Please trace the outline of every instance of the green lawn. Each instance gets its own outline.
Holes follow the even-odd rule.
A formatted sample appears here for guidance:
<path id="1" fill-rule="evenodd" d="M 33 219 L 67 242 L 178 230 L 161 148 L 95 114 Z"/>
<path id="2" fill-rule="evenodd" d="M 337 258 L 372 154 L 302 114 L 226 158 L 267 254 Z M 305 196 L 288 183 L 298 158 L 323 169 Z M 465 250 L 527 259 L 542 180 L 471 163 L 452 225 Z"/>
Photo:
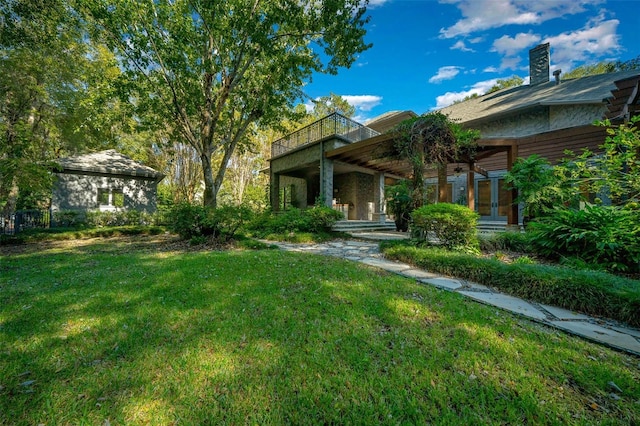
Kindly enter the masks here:
<path id="1" fill-rule="evenodd" d="M 334 258 L 274 251 L 189 252 L 165 244 L 159 249 L 145 236 L 53 243 L 8 254 L 5 246 L 0 261 L 0 424 L 112 424 L 415 424 L 632 424 L 640 422 L 640 360 L 515 317 L 504 312 L 381 271 Z M 623 391 L 612 396 L 611 381 Z"/>

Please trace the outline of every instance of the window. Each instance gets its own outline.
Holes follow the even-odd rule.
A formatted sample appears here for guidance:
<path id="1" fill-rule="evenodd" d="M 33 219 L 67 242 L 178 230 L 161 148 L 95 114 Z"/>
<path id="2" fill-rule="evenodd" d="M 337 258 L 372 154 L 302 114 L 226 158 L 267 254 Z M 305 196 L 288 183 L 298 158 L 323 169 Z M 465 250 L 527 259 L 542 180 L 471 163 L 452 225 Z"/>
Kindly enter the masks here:
<path id="1" fill-rule="evenodd" d="M 112 205 L 116 207 L 120 208 L 124 207 L 124 195 L 122 190 L 113 190 L 112 193 Z"/>
<path id="2" fill-rule="evenodd" d="M 98 190 L 98 207 L 107 207 L 124 208 L 124 192 L 120 189 L 107 189 L 103 188 Z"/>
<path id="3" fill-rule="evenodd" d="M 107 206 L 110 204 L 109 201 L 110 196 L 109 191 L 108 189 L 99 189 L 98 192 L 98 204 L 101 206 Z"/>

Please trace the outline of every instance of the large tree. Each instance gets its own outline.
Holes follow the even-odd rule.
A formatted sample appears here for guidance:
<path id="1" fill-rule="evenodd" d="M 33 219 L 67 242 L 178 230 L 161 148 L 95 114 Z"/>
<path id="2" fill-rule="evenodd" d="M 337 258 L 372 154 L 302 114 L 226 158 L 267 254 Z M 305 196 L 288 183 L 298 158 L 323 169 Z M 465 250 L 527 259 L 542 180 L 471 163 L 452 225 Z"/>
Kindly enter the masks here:
<path id="1" fill-rule="evenodd" d="M 109 50 L 87 39 L 82 22 L 66 0 L 13 0 L 0 4 L 0 208 L 6 211 L 37 206 L 49 197 L 52 180 L 50 169 L 55 158 L 89 149 L 115 147 L 123 127 L 131 117 L 117 100 L 111 82 L 119 77 L 120 71 L 113 55 Z"/>
<path id="2" fill-rule="evenodd" d="M 360 0 L 236 0 L 215 1 L 204 0 L 99 0 L 86 3 L 86 9 L 97 30 L 122 59 L 135 95 L 131 97 L 139 108 L 154 116 L 157 124 L 177 129 L 184 141 L 196 150 L 201 159 L 205 189 L 204 204 L 215 208 L 217 195 L 222 184 L 228 164 L 234 151 L 249 138 L 244 137 L 253 123 L 268 125 L 282 119 L 301 96 L 301 89 L 314 73 L 336 73 L 339 67 L 350 67 L 358 54 L 369 47 L 363 41 L 366 21 L 364 3 Z"/>

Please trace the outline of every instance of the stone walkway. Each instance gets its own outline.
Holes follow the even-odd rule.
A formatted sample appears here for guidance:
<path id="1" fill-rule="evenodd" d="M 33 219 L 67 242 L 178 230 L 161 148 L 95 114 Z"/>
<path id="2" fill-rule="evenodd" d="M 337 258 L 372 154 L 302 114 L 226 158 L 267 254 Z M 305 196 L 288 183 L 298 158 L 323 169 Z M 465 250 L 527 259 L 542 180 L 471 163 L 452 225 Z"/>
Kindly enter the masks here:
<path id="1" fill-rule="evenodd" d="M 299 244 L 265 241 L 269 244 L 275 244 L 283 250 L 332 256 L 358 262 L 398 274 L 441 289 L 458 293 L 482 303 L 500 308 L 600 344 L 640 356 L 640 330 L 630 328 L 611 321 L 605 321 L 552 306 L 530 302 L 498 292 L 490 288 L 460 279 L 449 278 L 417 269 L 409 265 L 385 259 L 379 251 L 377 241 L 342 240 L 318 244 Z"/>

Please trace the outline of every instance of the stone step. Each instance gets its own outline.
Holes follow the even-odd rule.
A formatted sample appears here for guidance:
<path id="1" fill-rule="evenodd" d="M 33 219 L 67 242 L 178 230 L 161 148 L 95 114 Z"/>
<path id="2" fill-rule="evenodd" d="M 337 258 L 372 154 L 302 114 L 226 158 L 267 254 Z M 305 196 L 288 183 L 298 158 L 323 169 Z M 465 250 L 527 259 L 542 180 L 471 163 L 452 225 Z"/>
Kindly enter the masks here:
<path id="1" fill-rule="evenodd" d="M 490 234 L 504 232 L 508 230 L 512 231 L 515 230 L 521 230 L 521 228 L 519 227 L 515 229 L 511 226 L 508 227 L 506 222 L 478 222 L 477 229 L 479 234 Z"/>
<path id="2" fill-rule="evenodd" d="M 383 223 L 370 221 L 360 220 L 352 220 L 346 221 L 338 221 L 332 228 L 333 231 L 340 232 L 345 232 L 349 233 L 353 232 L 372 231 L 395 231 L 395 226 L 394 222 L 390 221 Z"/>
<path id="3" fill-rule="evenodd" d="M 333 231 L 340 232 L 345 232 L 349 233 L 353 232 L 374 231 L 395 231 L 395 224 L 391 221 L 387 221 L 384 223 L 362 220 L 344 220 L 342 221 L 338 221 L 332 228 Z M 482 222 L 478 224 L 477 229 L 479 234 L 490 234 L 504 232 L 507 230 L 507 224 L 504 222 Z"/>

